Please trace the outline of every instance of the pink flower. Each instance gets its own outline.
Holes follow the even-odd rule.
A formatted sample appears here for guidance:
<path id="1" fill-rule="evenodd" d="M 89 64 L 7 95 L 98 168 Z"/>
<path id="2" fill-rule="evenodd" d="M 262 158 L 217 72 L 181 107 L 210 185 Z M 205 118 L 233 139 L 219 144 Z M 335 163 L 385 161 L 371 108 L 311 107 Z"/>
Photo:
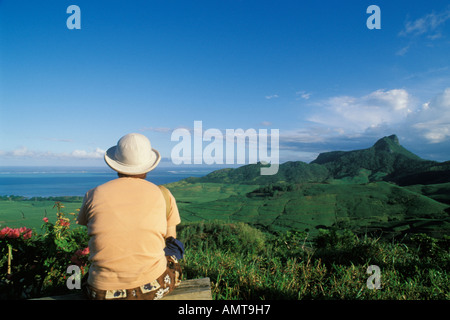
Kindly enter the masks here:
<path id="1" fill-rule="evenodd" d="M 64 219 L 59 219 L 57 222 L 57 224 L 63 227 L 67 227 L 70 226 L 70 222 L 68 220 Z"/>
<path id="2" fill-rule="evenodd" d="M 24 227 L 19 227 L 21 228 L 18 228 L 20 234 L 22 234 L 28 231 L 28 228 Z"/>
<path id="3" fill-rule="evenodd" d="M 89 252 L 89 247 L 84 248 L 83 250 L 79 249 L 75 252 L 75 255 L 80 257 L 83 256 L 88 255 L 90 251 Z"/>
<path id="4" fill-rule="evenodd" d="M 1 230 L 0 231 L 0 238 L 6 238 L 4 237 L 11 238 L 18 238 L 22 235 L 24 239 L 30 239 L 32 235 L 32 230 L 28 228 L 24 227 L 17 228 L 15 229 L 7 227 L 6 227 Z"/>
<path id="5" fill-rule="evenodd" d="M 32 231 L 31 229 L 27 229 L 23 234 L 23 238 L 26 239 L 30 239 L 32 236 Z"/>
<path id="6" fill-rule="evenodd" d="M 20 234 L 20 233 L 19 229 L 11 229 L 11 231 L 8 235 L 9 238 L 19 238 Z"/>
<path id="7" fill-rule="evenodd" d="M 71 257 L 71 262 L 79 266 L 82 264 L 82 263 L 76 254 Z"/>
<path id="8" fill-rule="evenodd" d="M 46 223 L 48 223 L 48 218 L 46 217 L 45 216 L 42 220 Z"/>
<path id="9" fill-rule="evenodd" d="M 4 238 L 10 233 L 12 229 L 8 227 L 6 227 L 1 230 L 0 231 L 0 238 Z"/>

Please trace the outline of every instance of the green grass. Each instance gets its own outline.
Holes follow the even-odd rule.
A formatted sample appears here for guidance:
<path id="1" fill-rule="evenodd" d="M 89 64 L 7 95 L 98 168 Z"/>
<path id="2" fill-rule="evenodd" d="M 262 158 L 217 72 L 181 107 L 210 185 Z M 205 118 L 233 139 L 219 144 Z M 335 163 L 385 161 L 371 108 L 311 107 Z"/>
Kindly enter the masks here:
<path id="1" fill-rule="evenodd" d="M 449 260 L 448 240 L 439 243 L 424 235 L 405 243 L 393 243 L 365 237 L 359 238 L 350 232 L 337 233 L 327 232 L 316 237 L 314 245 L 308 245 L 305 240 L 305 234 L 294 232 L 286 232 L 275 234 L 264 233 L 243 223 L 234 223 L 211 222 L 207 223 L 193 223 L 182 226 L 180 230 L 180 238 L 185 242 L 186 254 L 182 264 L 186 278 L 210 277 L 212 282 L 212 291 L 214 299 L 366 299 L 412 300 L 421 299 L 450 299 L 450 283 L 448 278 Z M 381 289 L 370 289 L 366 286 L 370 275 L 366 273 L 369 265 L 379 265 L 381 272 Z M 435 255 L 431 258 L 429 249 L 423 250 L 423 246 L 434 242 Z"/>
<path id="2" fill-rule="evenodd" d="M 336 226 L 353 230 L 357 232 L 381 231 L 387 234 L 397 235 L 406 232 L 431 232 L 444 234 L 450 231 L 450 217 L 445 211 L 450 207 L 417 192 L 385 182 L 375 182 L 364 184 L 357 184 L 345 182 L 334 183 L 311 183 L 274 187 L 264 187 L 244 185 L 232 185 L 216 183 L 186 183 L 170 188 L 179 202 L 180 213 L 183 221 L 221 220 L 228 222 L 243 222 L 264 227 L 269 230 L 285 230 L 292 229 L 317 234 L 319 228 L 330 228 Z"/>
<path id="3" fill-rule="evenodd" d="M 263 227 L 269 230 L 283 230 L 294 229 L 308 232 L 313 235 L 317 234 L 319 228 L 329 228 L 336 226 L 353 230 L 357 232 L 368 232 L 377 230 L 386 234 L 398 235 L 407 232 L 420 232 L 431 233 L 436 236 L 450 232 L 450 217 L 446 211 L 450 205 L 432 199 L 431 195 L 443 198 L 448 190 L 448 184 L 427 186 L 401 187 L 385 182 L 377 182 L 357 184 L 342 180 L 338 181 L 334 180 L 329 183 L 308 183 L 293 185 L 268 186 L 231 184 L 206 182 L 202 183 L 192 183 L 182 181 L 166 185 L 176 197 L 182 220 L 187 222 L 215 220 L 242 222 Z M 44 216 L 53 210 L 54 201 L 49 199 L 29 200 L 14 200 L 1 199 L 0 204 L 0 226 L 40 228 Z M 76 213 L 81 204 L 81 199 L 73 199 L 73 202 L 64 201 L 64 213 Z"/>
<path id="4" fill-rule="evenodd" d="M 38 232 L 43 222 L 42 220 L 46 215 L 53 224 L 56 220 L 54 206 L 56 201 L 47 199 L 33 200 L 8 200 L 2 199 L 0 202 L 0 229 L 6 226 L 13 228 L 23 227 L 23 226 L 34 229 Z M 69 202 L 65 201 L 64 204 L 63 212 L 67 214 L 72 213 L 77 214 L 82 203 L 81 201 Z"/>
<path id="5" fill-rule="evenodd" d="M 450 183 L 442 183 L 440 184 L 423 185 L 419 184 L 420 185 L 406 186 L 405 188 L 414 192 L 422 194 L 431 198 L 437 201 L 448 204 L 450 205 Z"/>
<path id="6" fill-rule="evenodd" d="M 182 261 L 183 279 L 206 277 L 211 278 L 213 299 L 220 300 L 254 300 L 365 299 L 415 300 L 430 299 L 450 299 L 450 286 L 448 270 L 450 270 L 450 238 L 436 239 L 423 234 L 414 235 L 401 242 L 384 241 L 378 238 L 359 237 L 350 231 L 323 230 L 315 237 L 299 231 L 266 232 L 242 222 L 228 223 L 221 221 L 182 223 L 178 229 L 178 238 L 185 244 L 186 252 Z M 65 285 L 65 271 L 75 250 L 86 247 L 87 241 L 86 228 L 64 233 L 64 237 L 36 237 L 29 240 L 16 239 L 0 240 L 0 252 L 6 253 L 8 244 L 15 248 L 11 279 L 6 276 L 6 258 L 0 259 L 0 296 L 12 298 L 34 297 L 67 293 Z M 381 289 L 369 289 L 366 284 L 369 276 L 366 272 L 369 265 L 378 265 L 381 271 Z M 32 286 L 39 283 L 43 289 Z M 63 253 L 60 245 L 65 245 Z M 72 245 L 70 251 L 66 244 Z"/>

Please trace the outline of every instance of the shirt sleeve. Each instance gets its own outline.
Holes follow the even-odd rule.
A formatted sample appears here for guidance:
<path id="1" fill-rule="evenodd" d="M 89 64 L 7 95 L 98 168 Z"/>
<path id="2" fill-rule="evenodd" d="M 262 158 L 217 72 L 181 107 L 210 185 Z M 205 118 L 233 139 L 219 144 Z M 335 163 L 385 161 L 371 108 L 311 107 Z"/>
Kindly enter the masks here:
<path id="1" fill-rule="evenodd" d="M 170 200 L 170 210 L 169 214 L 167 218 L 167 226 L 169 227 L 178 225 L 181 221 L 181 220 L 178 208 L 174 197 L 170 191 L 169 190 Z"/>
<path id="2" fill-rule="evenodd" d="M 81 225 L 87 226 L 88 219 L 88 215 L 90 199 L 90 192 L 87 192 L 84 197 L 83 202 L 78 215 L 77 220 L 78 224 Z"/>

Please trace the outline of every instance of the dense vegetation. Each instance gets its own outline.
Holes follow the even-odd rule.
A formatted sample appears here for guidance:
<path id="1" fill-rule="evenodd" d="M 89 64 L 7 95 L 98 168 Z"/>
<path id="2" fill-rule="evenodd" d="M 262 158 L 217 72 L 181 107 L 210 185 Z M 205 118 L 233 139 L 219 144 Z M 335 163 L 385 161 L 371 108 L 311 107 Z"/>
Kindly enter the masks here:
<path id="1" fill-rule="evenodd" d="M 303 232 L 291 231 L 268 233 L 244 223 L 226 223 L 218 221 L 181 224 L 178 237 L 185 243 L 186 253 L 182 263 L 184 278 L 211 277 L 213 299 L 450 299 L 450 287 L 448 271 L 450 269 L 449 236 L 438 240 L 423 234 L 417 234 L 397 242 L 385 242 L 378 238 L 360 237 L 349 231 L 328 230 L 311 239 Z M 68 278 L 67 267 L 74 264 L 80 266 L 83 275 L 89 265 L 86 230 L 82 228 L 71 229 L 67 223 L 68 219 L 58 212 L 58 223 L 43 222 L 43 234 L 33 233 L 32 237 L 0 235 L 0 299 L 17 299 L 69 293 L 66 283 Z M 368 284 L 371 274 L 366 271 L 371 264 L 380 267 L 380 289 L 369 289 Z M 12 255 L 12 260 L 8 263 L 8 250 Z"/>
<path id="2" fill-rule="evenodd" d="M 187 250 L 183 266 L 186 277 L 191 278 L 209 276 L 212 281 L 214 299 L 450 299 L 450 286 L 448 271 L 450 270 L 449 237 L 437 240 L 424 234 L 417 234 L 405 239 L 401 242 L 386 242 L 377 238 L 359 237 L 349 231 L 328 230 L 308 241 L 307 234 L 301 232 L 289 231 L 278 233 L 266 233 L 244 223 L 202 222 L 183 225 L 179 236 L 185 242 Z M 380 269 L 381 289 L 369 289 L 366 284 L 370 276 L 367 272 L 368 265 L 377 265 Z"/>
<path id="3" fill-rule="evenodd" d="M 54 224 L 45 216 L 41 222 L 41 230 L 27 229 L 27 232 L 22 234 L 16 231 L 21 229 L 6 227 L 0 230 L 0 299 L 17 299 L 30 298 L 67 292 L 66 281 L 68 277 L 67 270 L 68 266 L 75 264 L 80 266 L 82 272 L 86 272 L 87 268 L 88 251 L 87 247 L 88 237 L 85 229 L 74 227 L 75 221 L 75 213 L 64 214 L 65 206 L 60 202 L 56 202 L 53 207 L 56 211 L 56 220 L 53 215 Z"/>

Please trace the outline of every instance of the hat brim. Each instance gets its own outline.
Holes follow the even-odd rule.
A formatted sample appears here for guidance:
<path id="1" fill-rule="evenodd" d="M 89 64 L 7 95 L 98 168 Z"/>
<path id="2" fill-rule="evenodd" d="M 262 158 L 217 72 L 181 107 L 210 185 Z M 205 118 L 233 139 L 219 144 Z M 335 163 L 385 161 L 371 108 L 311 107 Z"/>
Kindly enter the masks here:
<path id="1" fill-rule="evenodd" d="M 154 169 L 159 163 L 161 159 L 160 153 L 155 149 L 152 148 L 153 155 L 151 161 L 147 163 L 139 165 L 132 165 L 134 166 L 124 164 L 120 162 L 115 159 L 116 146 L 112 146 L 114 147 L 109 148 L 105 154 L 104 159 L 108 166 L 117 172 L 120 173 L 132 175 L 137 175 L 146 173 Z"/>

